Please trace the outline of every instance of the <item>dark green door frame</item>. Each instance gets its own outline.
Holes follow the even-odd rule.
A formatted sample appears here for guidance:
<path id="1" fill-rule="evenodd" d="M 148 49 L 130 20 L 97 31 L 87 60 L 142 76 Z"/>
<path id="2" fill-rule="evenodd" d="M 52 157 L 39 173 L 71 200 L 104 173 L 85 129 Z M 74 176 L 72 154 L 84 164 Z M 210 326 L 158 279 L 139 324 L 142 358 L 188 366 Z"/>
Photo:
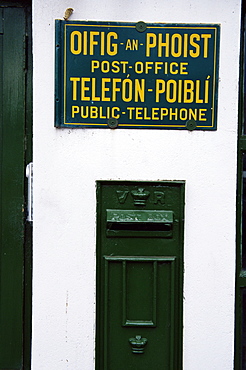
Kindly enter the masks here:
<path id="1" fill-rule="evenodd" d="M 246 236 L 246 202 L 246 188 L 245 184 L 246 156 L 246 117 L 245 113 L 246 105 L 245 101 L 246 93 L 245 75 L 246 57 L 245 19 L 246 11 L 246 1 L 242 0 L 242 7 L 241 38 L 240 69 L 239 98 L 239 115 L 238 138 L 238 161 L 237 194 L 237 203 L 236 246 L 236 279 L 235 302 L 235 347 L 234 370 L 246 370 L 246 289 Z"/>
<path id="2" fill-rule="evenodd" d="M 31 1 L 0 1 L 0 169 L 0 193 L 1 201 L 0 224 L 0 370 L 7 369 L 15 370 L 30 369 L 31 317 L 31 278 L 32 256 L 31 242 L 32 230 L 31 225 L 25 221 L 25 209 L 26 189 L 25 170 L 26 164 L 32 160 L 32 73 L 31 36 Z"/>

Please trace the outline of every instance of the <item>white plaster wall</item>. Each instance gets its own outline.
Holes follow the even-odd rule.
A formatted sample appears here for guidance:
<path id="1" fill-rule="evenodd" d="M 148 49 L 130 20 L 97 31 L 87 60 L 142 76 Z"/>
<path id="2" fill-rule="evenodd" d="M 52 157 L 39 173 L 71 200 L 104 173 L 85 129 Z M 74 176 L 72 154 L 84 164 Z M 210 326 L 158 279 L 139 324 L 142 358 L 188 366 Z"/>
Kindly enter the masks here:
<path id="1" fill-rule="evenodd" d="M 184 370 L 233 370 L 234 314 L 235 216 L 236 173 L 236 158 L 240 17 L 240 2 L 235 0 L 158 0 L 154 1 L 104 0 L 33 0 L 34 99 L 34 242 L 32 370 L 94 370 L 95 310 L 95 282 L 96 204 L 95 181 L 100 179 L 161 180 L 186 180 L 184 307 Z M 183 23 L 221 23 L 220 71 L 218 121 L 218 130 L 214 132 L 196 132 L 164 130 L 126 130 L 54 129 L 54 19 L 63 17 L 64 11 L 68 6 L 76 10 L 70 19 L 117 21 L 133 21 Z"/>

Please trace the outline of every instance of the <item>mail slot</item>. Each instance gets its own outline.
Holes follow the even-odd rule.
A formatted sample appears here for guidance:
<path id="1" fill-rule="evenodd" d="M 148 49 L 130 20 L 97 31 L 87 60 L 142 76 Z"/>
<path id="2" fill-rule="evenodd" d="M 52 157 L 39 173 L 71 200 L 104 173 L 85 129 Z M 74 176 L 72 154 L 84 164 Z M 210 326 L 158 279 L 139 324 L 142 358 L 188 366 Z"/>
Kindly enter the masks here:
<path id="1" fill-rule="evenodd" d="M 99 181 L 97 186 L 97 267 L 96 338 L 96 370 L 124 370 L 128 369 L 141 370 L 157 369 L 161 370 L 182 369 L 182 336 L 183 270 L 184 182 L 180 181 L 169 182 Z"/>
<path id="2" fill-rule="evenodd" d="M 153 237 L 159 237 L 168 238 L 172 237 L 173 221 L 173 211 L 158 210 L 160 211 L 152 210 L 140 210 L 136 211 L 132 210 L 127 210 L 107 209 L 107 220 L 106 233 L 108 237 Z"/>

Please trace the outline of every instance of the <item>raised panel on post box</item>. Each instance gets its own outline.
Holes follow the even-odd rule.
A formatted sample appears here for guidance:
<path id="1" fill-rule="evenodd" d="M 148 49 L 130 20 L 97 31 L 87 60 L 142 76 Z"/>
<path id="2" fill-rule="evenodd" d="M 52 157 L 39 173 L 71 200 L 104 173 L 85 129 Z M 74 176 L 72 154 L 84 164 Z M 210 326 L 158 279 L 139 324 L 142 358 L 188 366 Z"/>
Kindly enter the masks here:
<path id="1" fill-rule="evenodd" d="M 97 313 L 96 370 L 124 370 L 128 369 L 141 370 L 158 369 L 174 370 L 182 368 L 182 297 L 183 275 L 183 222 L 184 200 L 184 182 L 105 182 L 98 182 L 97 261 Z"/>

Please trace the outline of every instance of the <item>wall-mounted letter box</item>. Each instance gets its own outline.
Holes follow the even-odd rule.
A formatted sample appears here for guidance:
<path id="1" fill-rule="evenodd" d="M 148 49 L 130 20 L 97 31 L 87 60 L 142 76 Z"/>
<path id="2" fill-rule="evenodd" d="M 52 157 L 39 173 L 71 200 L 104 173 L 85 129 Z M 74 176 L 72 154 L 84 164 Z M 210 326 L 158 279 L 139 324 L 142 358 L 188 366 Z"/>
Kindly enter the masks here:
<path id="1" fill-rule="evenodd" d="M 96 370 L 148 370 L 152 369 L 165 370 L 176 370 L 182 368 L 182 332 L 183 244 L 184 195 L 184 182 L 143 182 L 99 181 L 97 189 L 97 303 Z"/>
<path id="2" fill-rule="evenodd" d="M 159 211 L 153 210 L 132 210 L 106 209 L 107 217 L 107 236 L 118 237 L 172 237 L 173 217 L 173 212 L 160 210 Z"/>

